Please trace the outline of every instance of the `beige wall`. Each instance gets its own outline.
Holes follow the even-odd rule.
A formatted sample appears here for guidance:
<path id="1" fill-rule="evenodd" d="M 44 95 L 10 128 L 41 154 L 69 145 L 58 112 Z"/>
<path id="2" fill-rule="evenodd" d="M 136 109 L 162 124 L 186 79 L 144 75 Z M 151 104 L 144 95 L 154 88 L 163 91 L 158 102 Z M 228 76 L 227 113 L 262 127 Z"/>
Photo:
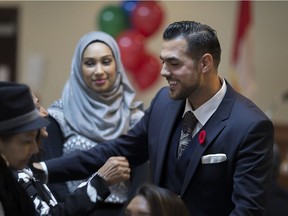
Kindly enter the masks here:
<path id="1" fill-rule="evenodd" d="M 23 1 L 19 2 L 0 2 L 0 6 L 5 7 L 13 5 L 19 7 L 20 14 L 19 21 L 20 22 L 18 68 L 18 81 L 27 83 L 40 94 L 43 106 L 49 106 L 54 100 L 59 98 L 64 84 L 69 75 L 71 60 L 76 43 L 81 36 L 89 31 L 97 30 L 97 15 L 101 9 L 109 4 L 120 4 L 119 1 L 64 1 L 60 2 L 54 1 Z M 287 24 L 288 16 L 288 2 L 256 1 L 253 5 L 254 14 L 255 54 L 255 69 L 257 90 L 254 102 L 266 111 L 271 103 L 288 88 L 287 84 L 288 74 L 287 68 L 288 46 L 286 40 L 288 36 L 288 28 Z M 219 72 L 223 76 L 229 80 L 229 62 L 234 34 L 234 28 L 237 2 L 231 1 L 160 1 L 166 15 L 165 24 L 178 20 L 196 20 L 209 25 L 217 30 L 223 52 Z M 147 91 L 138 91 L 137 98 L 143 100 L 147 108 L 153 96 L 160 87 L 166 85 L 166 81 L 161 77 L 158 82 Z M 158 56 L 161 46 L 161 39 L 162 27 L 157 33 L 148 39 L 148 46 L 150 51 Z M 274 121 L 288 122 L 288 104 L 280 105 L 274 116 Z"/>

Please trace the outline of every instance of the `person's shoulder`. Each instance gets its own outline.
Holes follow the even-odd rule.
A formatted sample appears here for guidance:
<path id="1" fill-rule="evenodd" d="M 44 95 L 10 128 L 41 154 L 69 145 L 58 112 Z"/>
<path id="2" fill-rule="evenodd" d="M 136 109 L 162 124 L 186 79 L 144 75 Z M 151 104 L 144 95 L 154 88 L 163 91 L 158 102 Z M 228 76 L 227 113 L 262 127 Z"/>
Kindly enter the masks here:
<path id="1" fill-rule="evenodd" d="M 55 118 L 60 115 L 62 115 L 63 111 L 63 102 L 61 98 L 57 100 L 52 103 L 47 109 L 48 112 L 50 116 L 53 116 Z"/>
<path id="2" fill-rule="evenodd" d="M 49 123 L 47 127 L 46 126 L 47 130 L 60 130 L 60 126 L 58 122 L 55 118 L 50 115 L 49 114 L 47 118 L 49 122 Z"/>
<path id="3" fill-rule="evenodd" d="M 171 99 L 169 95 L 169 87 L 167 86 L 163 86 L 165 87 L 161 87 L 156 94 L 154 98 L 154 99 L 156 98 Z"/>
<path id="4" fill-rule="evenodd" d="M 62 99 L 57 99 L 59 100 L 54 101 L 48 108 L 47 110 L 49 115 L 48 114 L 48 119 L 50 122 L 50 123 L 48 127 L 57 128 L 58 130 L 62 122 L 65 122 L 64 116 L 63 107 Z"/>
<path id="5" fill-rule="evenodd" d="M 137 109 L 133 109 L 131 112 L 130 121 L 130 127 L 134 127 L 139 120 L 140 122 L 140 120 L 144 115 L 144 111 L 140 110 L 142 109 L 135 108 Z"/>
<path id="6" fill-rule="evenodd" d="M 161 93 L 169 93 L 169 87 L 168 86 L 164 86 L 162 87 L 158 90 L 158 94 Z"/>
<path id="7" fill-rule="evenodd" d="M 224 100 L 228 98 L 230 99 L 233 98 L 233 109 L 238 117 L 241 117 L 242 114 L 245 120 L 249 119 L 252 120 L 256 119 L 270 120 L 266 114 L 264 112 L 253 100 L 242 94 L 238 92 L 234 89 L 231 86 L 227 85 L 227 90 Z"/>
<path id="8" fill-rule="evenodd" d="M 263 110 L 250 99 L 240 94 L 239 95 L 236 99 L 235 104 L 235 105 L 239 110 L 240 112 L 242 109 L 242 113 L 246 115 L 246 118 L 254 119 L 255 118 L 270 121 L 269 117 L 267 116 Z"/>
<path id="9" fill-rule="evenodd" d="M 63 103 L 62 98 L 60 98 L 56 100 L 47 108 L 50 109 L 62 109 L 63 107 Z"/>

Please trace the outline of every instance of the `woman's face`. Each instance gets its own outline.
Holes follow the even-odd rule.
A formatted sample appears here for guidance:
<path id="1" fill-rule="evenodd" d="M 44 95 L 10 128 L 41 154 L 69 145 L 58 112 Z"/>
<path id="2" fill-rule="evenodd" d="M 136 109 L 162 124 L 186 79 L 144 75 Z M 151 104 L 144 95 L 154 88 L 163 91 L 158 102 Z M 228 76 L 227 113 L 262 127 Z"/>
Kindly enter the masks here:
<path id="1" fill-rule="evenodd" d="M 9 164 L 9 167 L 13 169 L 23 169 L 28 163 L 32 155 L 38 153 L 39 149 L 38 150 L 38 145 L 36 141 L 36 136 L 38 132 L 39 131 L 35 130 L 33 131 L 20 133 L 13 135 L 7 139 L 1 139 L 0 137 L 0 151 L 2 155 L 4 155 L 5 158 Z"/>
<path id="2" fill-rule="evenodd" d="M 89 88 L 94 91 L 101 93 L 106 91 L 111 88 L 111 87 L 115 82 L 117 74 L 116 73 L 116 62 L 112 52 L 110 48 L 105 44 L 101 42 L 92 43 L 84 50 L 82 58 L 82 69 L 83 77 L 84 81 Z"/>
<path id="3" fill-rule="evenodd" d="M 151 216 L 151 213 L 149 204 L 147 200 L 141 195 L 137 195 L 131 200 L 127 207 L 125 211 L 125 216 Z"/>

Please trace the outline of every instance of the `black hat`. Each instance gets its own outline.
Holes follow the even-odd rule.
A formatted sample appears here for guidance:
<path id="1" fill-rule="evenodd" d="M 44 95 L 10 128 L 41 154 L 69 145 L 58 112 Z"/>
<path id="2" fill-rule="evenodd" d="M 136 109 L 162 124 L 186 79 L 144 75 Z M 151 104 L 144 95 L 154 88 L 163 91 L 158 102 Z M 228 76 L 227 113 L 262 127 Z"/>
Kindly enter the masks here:
<path id="1" fill-rule="evenodd" d="M 0 134 L 17 133 L 31 131 L 39 129 L 44 127 L 48 125 L 49 121 L 46 119 L 40 116 L 38 111 L 33 101 L 30 90 L 28 86 L 24 84 L 15 83 L 11 82 L 0 82 Z"/>

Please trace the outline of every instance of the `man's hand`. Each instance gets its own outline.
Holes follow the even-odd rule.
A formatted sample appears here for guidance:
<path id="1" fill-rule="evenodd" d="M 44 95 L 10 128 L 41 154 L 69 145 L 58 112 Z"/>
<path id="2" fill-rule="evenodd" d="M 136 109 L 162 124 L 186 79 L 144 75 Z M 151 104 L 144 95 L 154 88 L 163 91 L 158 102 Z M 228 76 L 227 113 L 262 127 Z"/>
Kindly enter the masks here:
<path id="1" fill-rule="evenodd" d="M 110 157 L 102 167 L 97 172 L 99 176 L 103 178 L 106 182 L 108 186 L 119 182 L 124 180 L 124 181 L 129 179 L 131 170 L 129 167 L 129 163 L 127 159 L 126 158 L 121 156 L 116 156 L 118 157 Z"/>

